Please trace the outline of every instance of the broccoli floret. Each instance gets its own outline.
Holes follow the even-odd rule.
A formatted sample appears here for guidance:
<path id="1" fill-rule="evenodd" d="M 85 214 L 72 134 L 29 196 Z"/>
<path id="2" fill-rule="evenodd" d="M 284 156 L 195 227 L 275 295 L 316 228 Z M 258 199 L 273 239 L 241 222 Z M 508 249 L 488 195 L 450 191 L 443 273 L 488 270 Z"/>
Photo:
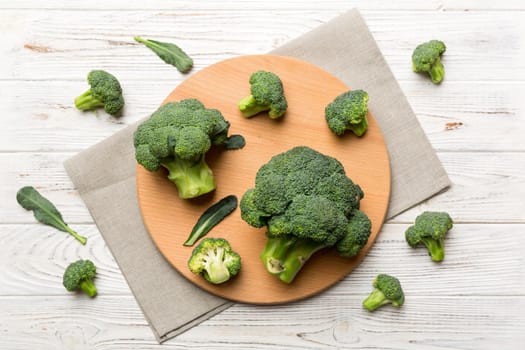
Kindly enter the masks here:
<path id="1" fill-rule="evenodd" d="M 363 306 L 369 311 L 373 311 L 380 307 L 389 303 L 396 307 L 400 307 L 404 302 L 404 294 L 399 280 L 395 277 L 385 274 L 378 274 L 373 282 L 374 290 L 363 302 Z"/>
<path id="2" fill-rule="evenodd" d="M 308 147 L 300 146 L 275 156 L 258 170 L 255 181 L 255 187 L 246 191 L 240 202 L 241 218 L 253 227 L 266 227 L 267 242 L 261 254 L 261 259 L 267 271 L 284 282 L 291 283 L 305 263 L 315 252 L 328 247 L 336 247 L 341 256 L 352 257 L 367 243 L 370 232 L 370 222 L 363 212 L 357 211 L 364 194 L 360 187 L 347 177 L 341 163 L 336 159 L 318 152 Z"/>
<path id="3" fill-rule="evenodd" d="M 96 274 L 96 268 L 92 261 L 88 260 L 79 260 L 70 264 L 65 271 L 63 277 L 63 284 L 66 289 L 71 292 L 75 291 L 79 289 L 83 290 L 88 296 L 93 297 L 97 294 L 97 289 L 93 281 Z"/>
<path id="4" fill-rule="evenodd" d="M 105 71 L 101 70 L 93 70 L 88 75 L 87 80 L 91 88 L 75 99 L 75 106 L 80 110 L 91 110 L 99 108 L 103 108 L 108 114 L 115 115 L 124 107 L 124 99 L 122 93 L 122 89 L 119 82 L 116 77 Z"/>
<path id="5" fill-rule="evenodd" d="M 420 44 L 415 49 L 412 55 L 412 67 L 414 72 L 421 73 L 428 73 L 433 83 L 438 84 L 443 80 L 445 74 L 444 67 L 441 61 L 441 56 L 446 50 L 446 46 L 442 41 L 436 40 L 431 40 L 431 41 Z"/>
<path id="6" fill-rule="evenodd" d="M 227 281 L 238 273 L 241 267 L 241 260 L 239 254 L 233 251 L 228 241 L 222 238 L 204 238 L 199 245 L 195 247 L 188 262 L 188 267 L 193 273 L 202 275 L 208 282 L 215 284 L 223 283 Z"/>
<path id="7" fill-rule="evenodd" d="M 217 109 L 206 109 L 202 103 L 195 99 L 186 99 L 181 101 L 168 103 L 162 106 L 152 114 L 150 118 L 140 124 L 134 134 L 135 153 L 137 162 L 150 171 L 157 171 L 161 166 L 168 170 L 168 179 L 176 184 L 180 198 L 193 198 L 215 190 L 215 180 L 212 172 L 205 160 L 205 155 L 213 145 L 220 145 L 229 140 L 227 136 L 230 125 Z"/>
<path id="8" fill-rule="evenodd" d="M 447 212 L 435 212 L 425 211 L 416 218 L 415 223 L 406 230 L 405 235 L 406 240 L 409 245 L 414 248 L 423 243 L 427 248 L 432 260 L 438 262 L 443 260 L 445 255 L 444 246 L 444 240 L 448 232 L 453 226 L 453 221 Z"/>
<path id="9" fill-rule="evenodd" d="M 341 94 L 334 99 L 334 101 L 327 105 L 325 109 L 325 117 L 329 127 L 336 135 L 340 135 L 344 134 L 346 130 L 350 130 L 357 136 L 362 136 L 368 130 L 368 122 L 367 118 L 369 97 L 367 92 L 362 90 L 352 90 Z"/>
<path id="10" fill-rule="evenodd" d="M 251 75 L 249 81 L 251 85 L 251 94 L 248 96 L 240 100 L 238 104 L 240 110 L 245 117 L 250 118 L 261 112 L 267 111 L 270 118 L 275 119 L 284 115 L 288 107 L 284 92 L 282 81 L 276 74 L 266 71 L 257 71 Z"/>

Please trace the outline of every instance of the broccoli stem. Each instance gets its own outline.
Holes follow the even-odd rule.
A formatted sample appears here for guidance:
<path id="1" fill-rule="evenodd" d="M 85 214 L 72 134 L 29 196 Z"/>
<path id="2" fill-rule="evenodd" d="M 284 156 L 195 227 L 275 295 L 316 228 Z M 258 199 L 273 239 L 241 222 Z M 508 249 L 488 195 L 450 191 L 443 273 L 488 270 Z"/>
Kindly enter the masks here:
<path id="1" fill-rule="evenodd" d="M 209 266 L 204 271 L 206 279 L 211 282 L 215 284 L 219 284 L 224 282 L 230 279 L 230 273 L 223 260 L 224 258 L 224 251 L 220 257 L 211 257 L 211 261 L 209 262 Z"/>
<path id="2" fill-rule="evenodd" d="M 326 246 L 311 240 L 300 239 L 293 237 L 269 237 L 261 255 L 261 258 L 267 271 L 271 274 L 276 276 L 286 283 L 291 283 L 297 274 L 312 255 Z"/>
<path id="3" fill-rule="evenodd" d="M 373 311 L 383 305 L 390 303 L 390 299 L 389 301 L 385 296 L 384 293 L 379 290 L 380 289 L 376 289 L 363 301 L 363 305 L 368 311 Z"/>
<path id="4" fill-rule="evenodd" d="M 429 71 L 430 78 L 433 83 L 438 84 L 443 80 L 445 72 L 444 67 L 439 57 L 438 57 L 433 65 Z"/>
<path id="5" fill-rule="evenodd" d="M 74 103 L 75 101 L 75 106 L 80 110 L 89 110 L 104 107 L 104 103 L 98 99 L 94 97 L 91 93 L 91 89 L 84 93 L 79 96 L 75 98 Z"/>
<path id="6" fill-rule="evenodd" d="M 444 248 L 444 239 L 437 239 L 427 238 L 423 238 L 422 241 L 424 243 L 427 248 L 432 261 L 439 262 L 443 260 L 445 255 Z"/>
<path id="7" fill-rule="evenodd" d="M 93 297 L 96 296 L 97 292 L 97 289 L 93 281 L 91 280 L 85 280 L 80 283 L 80 287 L 89 297 Z"/>
<path id="8" fill-rule="evenodd" d="M 263 105 L 257 103 L 257 102 L 252 95 L 249 95 L 239 101 L 238 106 L 244 117 L 248 118 L 252 117 L 261 112 L 267 111 L 270 107 Z"/>
<path id="9" fill-rule="evenodd" d="M 208 165 L 206 164 L 204 155 L 202 155 L 198 161 L 185 160 L 175 155 L 174 158 L 162 161 L 161 164 L 169 171 L 168 178 L 171 181 L 175 183 L 178 191 L 179 197 L 184 199 L 197 197 L 203 194 L 213 191 L 215 188 L 215 182 L 213 174 Z"/>
<path id="10" fill-rule="evenodd" d="M 87 238 L 80 235 L 69 227 L 69 226 L 66 225 L 65 228 L 65 230 L 82 244 L 85 245 L 87 241 Z"/>

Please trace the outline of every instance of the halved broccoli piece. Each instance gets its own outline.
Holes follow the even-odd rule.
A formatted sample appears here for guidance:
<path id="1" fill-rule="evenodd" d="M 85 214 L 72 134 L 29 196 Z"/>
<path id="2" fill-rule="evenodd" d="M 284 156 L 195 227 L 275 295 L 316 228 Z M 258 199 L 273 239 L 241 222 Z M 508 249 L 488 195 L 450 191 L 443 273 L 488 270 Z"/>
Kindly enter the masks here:
<path id="1" fill-rule="evenodd" d="M 373 282 L 374 290 L 363 302 L 363 306 L 369 311 L 373 311 L 382 306 L 388 304 L 392 304 L 392 306 L 399 307 L 404 304 L 405 297 L 399 280 L 395 277 L 385 274 L 378 274 Z"/>
<path id="2" fill-rule="evenodd" d="M 249 81 L 251 85 L 251 94 L 239 101 L 238 106 L 243 115 L 248 118 L 252 117 L 259 113 L 267 111 L 270 118 L 275 119 L 284 115 L 288 106 L 286 98 L 285 98 L 283 85 L 281 79 L 274 73 L 266 71 L 257 71 L 251 75 Z"/>
<path id="3" fill-rule="evenodd" d="M 420 44 L 415 49 L 412 55 L 412 68 L 414 72 L 421 73 L 428 73 L 433 83 L 438 84 L 443 80 L 445 73 L 444 67 L 441 61 L 441 56 L 446 50 L 446 46 L 442 41 L 436 40 L 431 40 L 431 41 Z"/>
<path id="4" fill-rule="evenodd" d="M 415 223 L 406 230 L 405 235 L 406 240 L 409 245 L 414 248 L 423 243 L 427 248 L 432 260 L 438 262 L 443 260 L 445 255 L 444 246 L 444 240 L 448 232 L 453 226 L 453 221 L 447 212 L 435 212 L 425 211 L 416 218 Z"/>
<path id="5" fill-rule="evenodd" d="M 79 289 L 83 290 L 88 296 L 93 297 L 97 294 L 97 289 L 93 281 L 96 274 L 96 267 L 91 260 L 79 260 L 70 264 L 65 271 L 63 277 L 63 284 L 66 289 L 71 292 L 75 291 Z"/>
<path id="6" fill-rule="evenodd" d="M 267 271 L 286 283 L 291 283 L 304 265 L 316 251 L 329 247 L 335 247 L 340 255 L 348 257 L 356 255 L 367 242 L 370 234 L 370 222 L 364 213 L 357 210 L 364 194 L 360 187 L 352 182 L 346 175 L 342 164 L 334 158 L 320 153 L 308 147 L 300 146 L 275 156 L 260 168 L 255 178 L 255 187 L 246 191 L 240 202 L 241 218 L 253 227 L 267 226 L 267 242 L 261 254 L 261 259 Z"/>
<path id="7" fill-rule="evenodd" d="M 101 70 L 93 70 L 88 75 L 87 80 L 90 85 L 90 89 L 75 99 L 75 106 L 80 110 L 91 110 L 99 108 L 103 108 L 108 113 L 115 116 L 123 107 L 125 102 L 122 93 L 122 89 L 119 82 L 116 77 L 105 71 Z"/>
<path id="8" fill-rule="evenodd" d="M 368 130 L 368 122 L 367 118 L 369 97 L 367 92 L 362 90 L 352 90 L 341 94 L 335 98 L 333 102 L 326 106 L 325 111 L 325 117 L 329 127 L 336 135 L 340 135 L 344 134 L 346 130 L 350 130 L 357 136 L 362 136 Z"/>
<path id="9" fill-rule="evenodd" d="M 233 251 L 228 241 L 222 238 L 204 238 L 199 245 L 195 247 L 188 262 L 188 267 L 193 273 L 202 275 L 204 279 L 211 283 L 216 284 L 224 283 L 237 274 L 241 267 L 241 260 L 240 255 Z"/>
<path id="10" fill-rule="evenodd" d="M 179 102 L 171 102 L 162 106 L 153 113 L 150 118 L 140 124 L 134 134 L 135 153 L 137 162 L 150 171 L 157 171 L 161 166 L 169 170 L 168 179 L 176 184 L 180 198 L 193 198 L 215 190 L 215 180 L 212 172 L 205 160 L 205 155 L 213 145 L 220 145 L 228 141 L 228 132 L 230 125 L 217 109 L 206 109 L 202 103 L 195 99 L 186 99 Z"/>

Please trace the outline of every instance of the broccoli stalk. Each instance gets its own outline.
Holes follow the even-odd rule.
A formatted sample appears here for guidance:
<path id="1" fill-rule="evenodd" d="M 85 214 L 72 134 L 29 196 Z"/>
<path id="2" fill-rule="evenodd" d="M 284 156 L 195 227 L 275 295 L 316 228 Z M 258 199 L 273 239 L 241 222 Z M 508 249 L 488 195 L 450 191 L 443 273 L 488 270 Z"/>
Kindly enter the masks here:
<path id="1" fill-rule="evenodd" d="M 268 105 L 264 104 L 259 104 L 253 96 L 254 95 L 248 95 L 240 100 L 238 103 L 239 108 L 245 117 L 249 118 L 256 115 L 269 109 Z"/>
<path id="2" fill-rule="evenodd" d="M 100 70 L 94 70 L 89 73 L 87 78 L 90 88 L 85 92 L 74 99 L 75 105 L 79 110 L 91 110 L 99 108 L 104 108 L 105 111 L 110 114 L 115 115 L 123 108 L 125 102 L 124 101 L 122 93 L 122 89 L 118 80 L 114 76 L 107 72 Z"/>
<path id="3" fill-rule="evenodd" d="M 250 118 L 262 112 L 268 111 L 268 116 L 273 119 L 279 118 L 284 115 L 288 107 L 286 97 L 285 99 L 283 85 L 281 80 L 275 73 L 264 71 L 257 71 L 251 75 L 249 81 L 251 85 L 251 94 L 241 99 L 238 103 L 239 109 L 245 118 Z"/>
<path id="4" fill-rule="evenodd" d="M 444 67 L 441 61 L 440 57 L 437 57 L 433 64 L 428 72 L 430 76 L 432 82 L 437 84 L 441 82 L 443 80 L 445 73 Z"/>
<path id="5" fill-rule="evenodd" d="M 384 274 L 380 274 L 376 276 L 373 285 L 375 288 L 367 298 L 363 302 L 363 306 L 369 311 L 373 311 L 382 306 L 387 304 L 391 304 L 396 307 L 400 307 L 404 302 L 404 294 L 399 280 L 392 276 Z"/>
<path id="6" fill-rule="evenodd" d="M 87 90 L 87 91 L 75 98 L 74 103 L 75 101 L 75 106 L 80 110 L 91 110 L 104 107 L 104 102 L 93 95 L 91 89 Z"/>
<path id="7" fill-rule="evenodd" d="M 213 173 L 205 161 L 205 157 L 203 154 L 198 161 L 181 159 L 177 154 L 172 158 L 166 158 L 161 161 L 161 165 L 168 170 L 168 179 L 173 182 L 174 182 L 178 189 L 180 198 L 193 198 L 209 192 L 213 191 L 216 187 Z"/>

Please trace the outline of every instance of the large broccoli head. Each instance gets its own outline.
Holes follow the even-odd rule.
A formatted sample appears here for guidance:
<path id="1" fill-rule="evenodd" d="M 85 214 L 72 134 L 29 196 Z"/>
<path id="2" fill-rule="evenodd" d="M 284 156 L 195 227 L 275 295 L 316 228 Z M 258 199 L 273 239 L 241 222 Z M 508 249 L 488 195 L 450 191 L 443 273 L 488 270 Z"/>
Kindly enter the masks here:
<path id="1" fill-rule="evenodd" d="M 438 262 L 443 260 L 445 255 L 444 244 L 444 240 L 448 232 L 453 226 L 453 221 L 447 212 L 436 212 L 426 211 L 416 217 L 415 224 L 406 229 L 405 236 L 406 240 L 409 245 L 414 248 L 423 243 L 427 248 L 432 260 Z"/>
<path id="2" fill-rule="evenodd" d="M 75 106 L 80 110 L 91 110 L 99 108 L 103 108 L 108 114 L 115 115 L 124 107 L 124 99 L 122 93 L 122 89 L 119 82 L 116 77 L 105 71 L 101 70 L 93 70 L 88 75 L 87 80 L 91 88 L 75 99 Z"/>
<path id="3" fill-rule="evenodd" d="M 204 238 L 201 242 L 193 251 L 188 263 L 188 267 L 193 273 L 202 275 L 204 279 L 211 283 L 216 284 L 224 283 L 237 274 L 241 267 L 241 259 L 238 253 L 233 251 L 228 241 L 222 238 Z"/>
<path id="4" fill-rule="evenodd" d="M 367 92 L 362 90 L 352 90 L 343 93 L 336 97 L 333 102 L 327 105 L 325 109 L 325 117 L 329 127 L 336 135 L 342 135 L 347 130 L 349 130 L 357 136 L 362 136 L 368 128 L 368 122 L 367 118 L 368 110 L 368 103 L 369 97 Z"/>
<path id="5" fill-rule="evenodd" d="M 261 255 L 265 268 L 271 273 L 287 283 L 291 282 L 307 260 L 317 251 L 323 248 L 336 246 L 342 256 L 354 256 L 366 243 L 370 234 L 371 226 L 364 213 L 357 211 L 364 194 L 360 187 L 347 177 L 341 163 L 334 158 L 318 152 L 308 147 L 300 146 L 275 156 L 258 170 L 255 181 L 255 188 L 247 190 L 241 200 L 240 206 L 242 219 L 254 227 L 267 226 L 267 243 Z"/>
<path id="6" fill-rule="evenodd" d="M 96 275 L 96 267 L 91 260 L 79 260 L 78 261 L 71 263 L 66 269 L 63 275 L 63 285 L 67 290 L 72 292 L 80 289 L 84 291 L 88 296 L 93 297 L 97 294 L 97 289 L 93 281 Z"/>
<path id="7" fill-rule="evenodd" d="M 438 84 L 443 80 L 445 74 L 444 67 L 441 61 L 441 56 L 446 50 L 446 46 L 442 41 L 436 40 L 431 40 L 431 41 L 420 44 L 415 49 L 412 55 L 412 67 L 414 72 L 421 73 L 428 73 L 433 83 Z"/>
<path id="8" fill-rule="evenodd" d="M 240 110 L 245 117 L 249 118 L 261 112 L 267 111 L 270 118 L 275 119 L 284 115 L 288 107 L 286 98 L 285 98 L 283 85 L 281 79 L 274 73 L 266 71 L 257 71 L 251 75 L 249 81 L 251 85 L 251 94 L 248 96 L 240 100 L 238 104 Z"/>
<path id="9" fill-rule="evenodd" d="M 193 198 L 215 190 L 215 180 L 211 170 L 205 161 L 205 156 L 212 145 L 217 145 L 226 142 L 230 124 L 226 121 L 217 109 L 206 109 L 202 103 L 195 99 L 187 99 L 179 102 L 173 102 L 165 104 L 152 114 L 150 118 L 140 124 L 134 134 L 134 141 L 137 162 L 150 171 L 157 171 L 161 166 L 169 170 L 168 179 L 176 184 L 180 198 Z"/>

